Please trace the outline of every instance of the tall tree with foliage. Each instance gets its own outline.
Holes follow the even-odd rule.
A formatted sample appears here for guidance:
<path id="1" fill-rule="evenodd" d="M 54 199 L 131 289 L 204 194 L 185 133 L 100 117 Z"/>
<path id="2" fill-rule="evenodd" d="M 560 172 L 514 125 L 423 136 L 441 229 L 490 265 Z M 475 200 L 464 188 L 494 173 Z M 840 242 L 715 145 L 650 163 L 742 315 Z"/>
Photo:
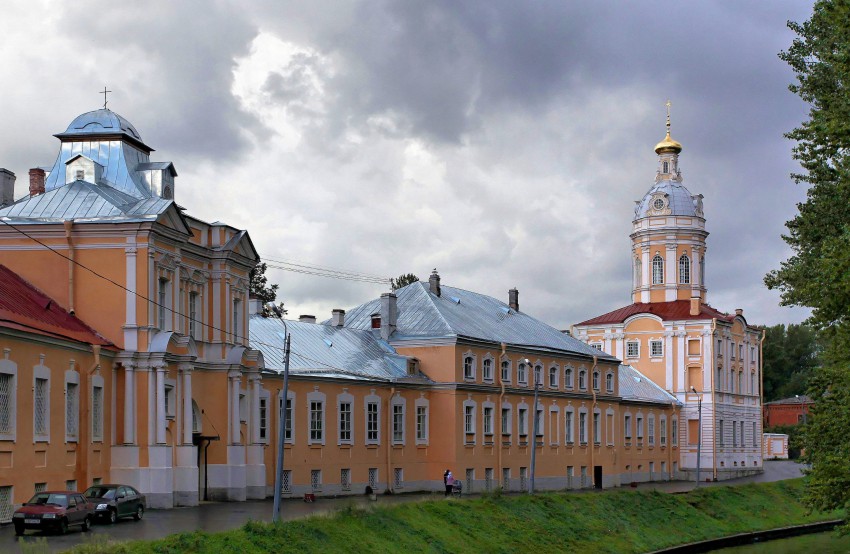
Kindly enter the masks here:
<path id="1" fill-rule="evenodd" d="M 798 205 L 799 214 L 787 224 L 788 234 L 783 237 L 793 250 L 793 255 L 764 279 L 768 287 L 781 291 L 782 304 L 812 307 L 810 322 L 816 329 L 823 347 L 820 367 L 816 369 L 810 382 L 809 394 L 816 403 L 803 438 L 807 459 L 812 464 L 806 497 L 812 507 L 825 510 L 850 507 L 850 404 L 850 252 L 850 93 L 850 0 L 820 0 L 815 3 L 810 19 L 802 24 L 789 22 L 789 26 L 797 35 L 789 49 L 779 55 L 795 72 L 797 81 L 788 88 L 810 105 L 808 119 L 786 136 L 797 142 L 792 152 L 804 171 L 792 177 L 809 186 L 806 200 Z"/>
<path id="2" fill-rule="evenodd" d="M 411 273 L 406 273 L 408 274 L 403 274 L 396 278 L 391 279 L 391 285 L 393 290 L 397 290 L 420 280 L 415 274 Z"/>
<path id="3" fill-rule="evenodd" d="M 264 303 L 274 302 L 277 296 L 278 284 L 268 285 L 268 279 L 265 275 L 267 268 L 267 263 L 260 263 L 251 270 L 249 275 L 250 279 L 250 294 L 260 299 Z"/>
<path id="4" fill-rule="evenodd" d="M 805 394 L 810 376 L 818 363 L 818 350 L 815 330 L 808 324 L 780 324 L 766 328 L 763 357 L 764 367 L 763 383 L 764 387 L 764 400 L 769 401 Z"/>

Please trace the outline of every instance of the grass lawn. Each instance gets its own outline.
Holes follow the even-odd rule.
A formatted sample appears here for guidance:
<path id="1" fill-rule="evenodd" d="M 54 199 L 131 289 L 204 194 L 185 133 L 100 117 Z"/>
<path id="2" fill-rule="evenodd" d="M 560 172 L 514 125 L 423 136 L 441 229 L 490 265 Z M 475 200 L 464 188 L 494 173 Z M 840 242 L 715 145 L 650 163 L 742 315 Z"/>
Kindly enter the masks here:
<path id="1" fill-rule="evenodd" d="M 112 553 L 201 553 L 222 554 L 232 552 L 256 553 L 303 552 L 483 552 L 556 551 L 610 553 L 645 552 L 669 546 L 748 531 L 761 530 L 836 518 L 844 514 L 809 514 L 800 502 L 803 486 L 802 479 L 771 483 L 702 488 L 685 494 L 671 494 L 654 491 L 613 490 L 587 494 L 543 493 L 532 496 L 491 496 L 473 499 L 432 500 L 371 509 L 348 508 L 330 515 L 285 522 L 279 525 L 251 522 L 237 530 L 220 533 L 184 533 L 153 541 L 81 545 L 72 550 L 75 554 Z"/>

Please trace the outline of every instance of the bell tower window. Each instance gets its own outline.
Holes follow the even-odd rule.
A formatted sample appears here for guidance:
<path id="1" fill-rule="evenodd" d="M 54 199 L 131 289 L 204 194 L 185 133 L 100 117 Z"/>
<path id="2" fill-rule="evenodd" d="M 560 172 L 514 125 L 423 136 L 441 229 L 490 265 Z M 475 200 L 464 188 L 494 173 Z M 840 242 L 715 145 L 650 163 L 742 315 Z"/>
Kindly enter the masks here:
<path id="1" fill-rule="evenodd" d="M 679 282 L 682 284 L 689 284 L 691 279 L 690 278 L 690 261 L 689 257 L 684 253 L 679 259 Z"/>
<path id="2" fill-rule="evenodd" d="M 669 162 L 665 161 L 664 161 L 662 165 L 662 173 L 666 174 L 669 173 Z"/>
<path id="3" fill-rule="evenodd" d="M 662 258 L 658 253 L 653 257 L 652 264 L 652 278 L 653 284 L 664 284 L 663 267 L 664 263 Z"/>

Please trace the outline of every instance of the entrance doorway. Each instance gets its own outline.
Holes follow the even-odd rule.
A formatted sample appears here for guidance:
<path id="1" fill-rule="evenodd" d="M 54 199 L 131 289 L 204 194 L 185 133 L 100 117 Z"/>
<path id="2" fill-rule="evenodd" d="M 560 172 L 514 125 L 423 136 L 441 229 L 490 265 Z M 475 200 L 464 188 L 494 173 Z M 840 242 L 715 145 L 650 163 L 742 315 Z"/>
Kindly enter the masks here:
<path id="1" fill-rule="evenodd" d="M 594 480 L 594 488 L 598 489 L 602 489 L 603 467 L 601 466 L 594 466 L 594 472 L 593 476 Z"/>

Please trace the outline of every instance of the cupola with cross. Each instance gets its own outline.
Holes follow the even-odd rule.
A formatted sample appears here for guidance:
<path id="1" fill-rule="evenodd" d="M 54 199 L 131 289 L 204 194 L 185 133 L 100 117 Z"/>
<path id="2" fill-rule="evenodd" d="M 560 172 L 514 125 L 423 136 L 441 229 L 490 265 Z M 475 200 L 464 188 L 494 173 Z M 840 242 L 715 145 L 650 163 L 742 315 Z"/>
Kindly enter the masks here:
<path id="1" fill-rule="evenodd" d="M 666 136 L 655 147 L 659 163 L 654 184 L 641 200 L 636 201 L 631 238 L 632 242 L 633 274 L 633 302 L 665 302 L 677 300 L 690 300 L 697 305 L 706 302 L 706 290 L 704 280 L 705 241 L 707 236 L 701 194 L 694 195 L 684 186 L 678 158 L 683 146 L 671 137 L 670 124 L 670 101 L 667 106 Z"/>

